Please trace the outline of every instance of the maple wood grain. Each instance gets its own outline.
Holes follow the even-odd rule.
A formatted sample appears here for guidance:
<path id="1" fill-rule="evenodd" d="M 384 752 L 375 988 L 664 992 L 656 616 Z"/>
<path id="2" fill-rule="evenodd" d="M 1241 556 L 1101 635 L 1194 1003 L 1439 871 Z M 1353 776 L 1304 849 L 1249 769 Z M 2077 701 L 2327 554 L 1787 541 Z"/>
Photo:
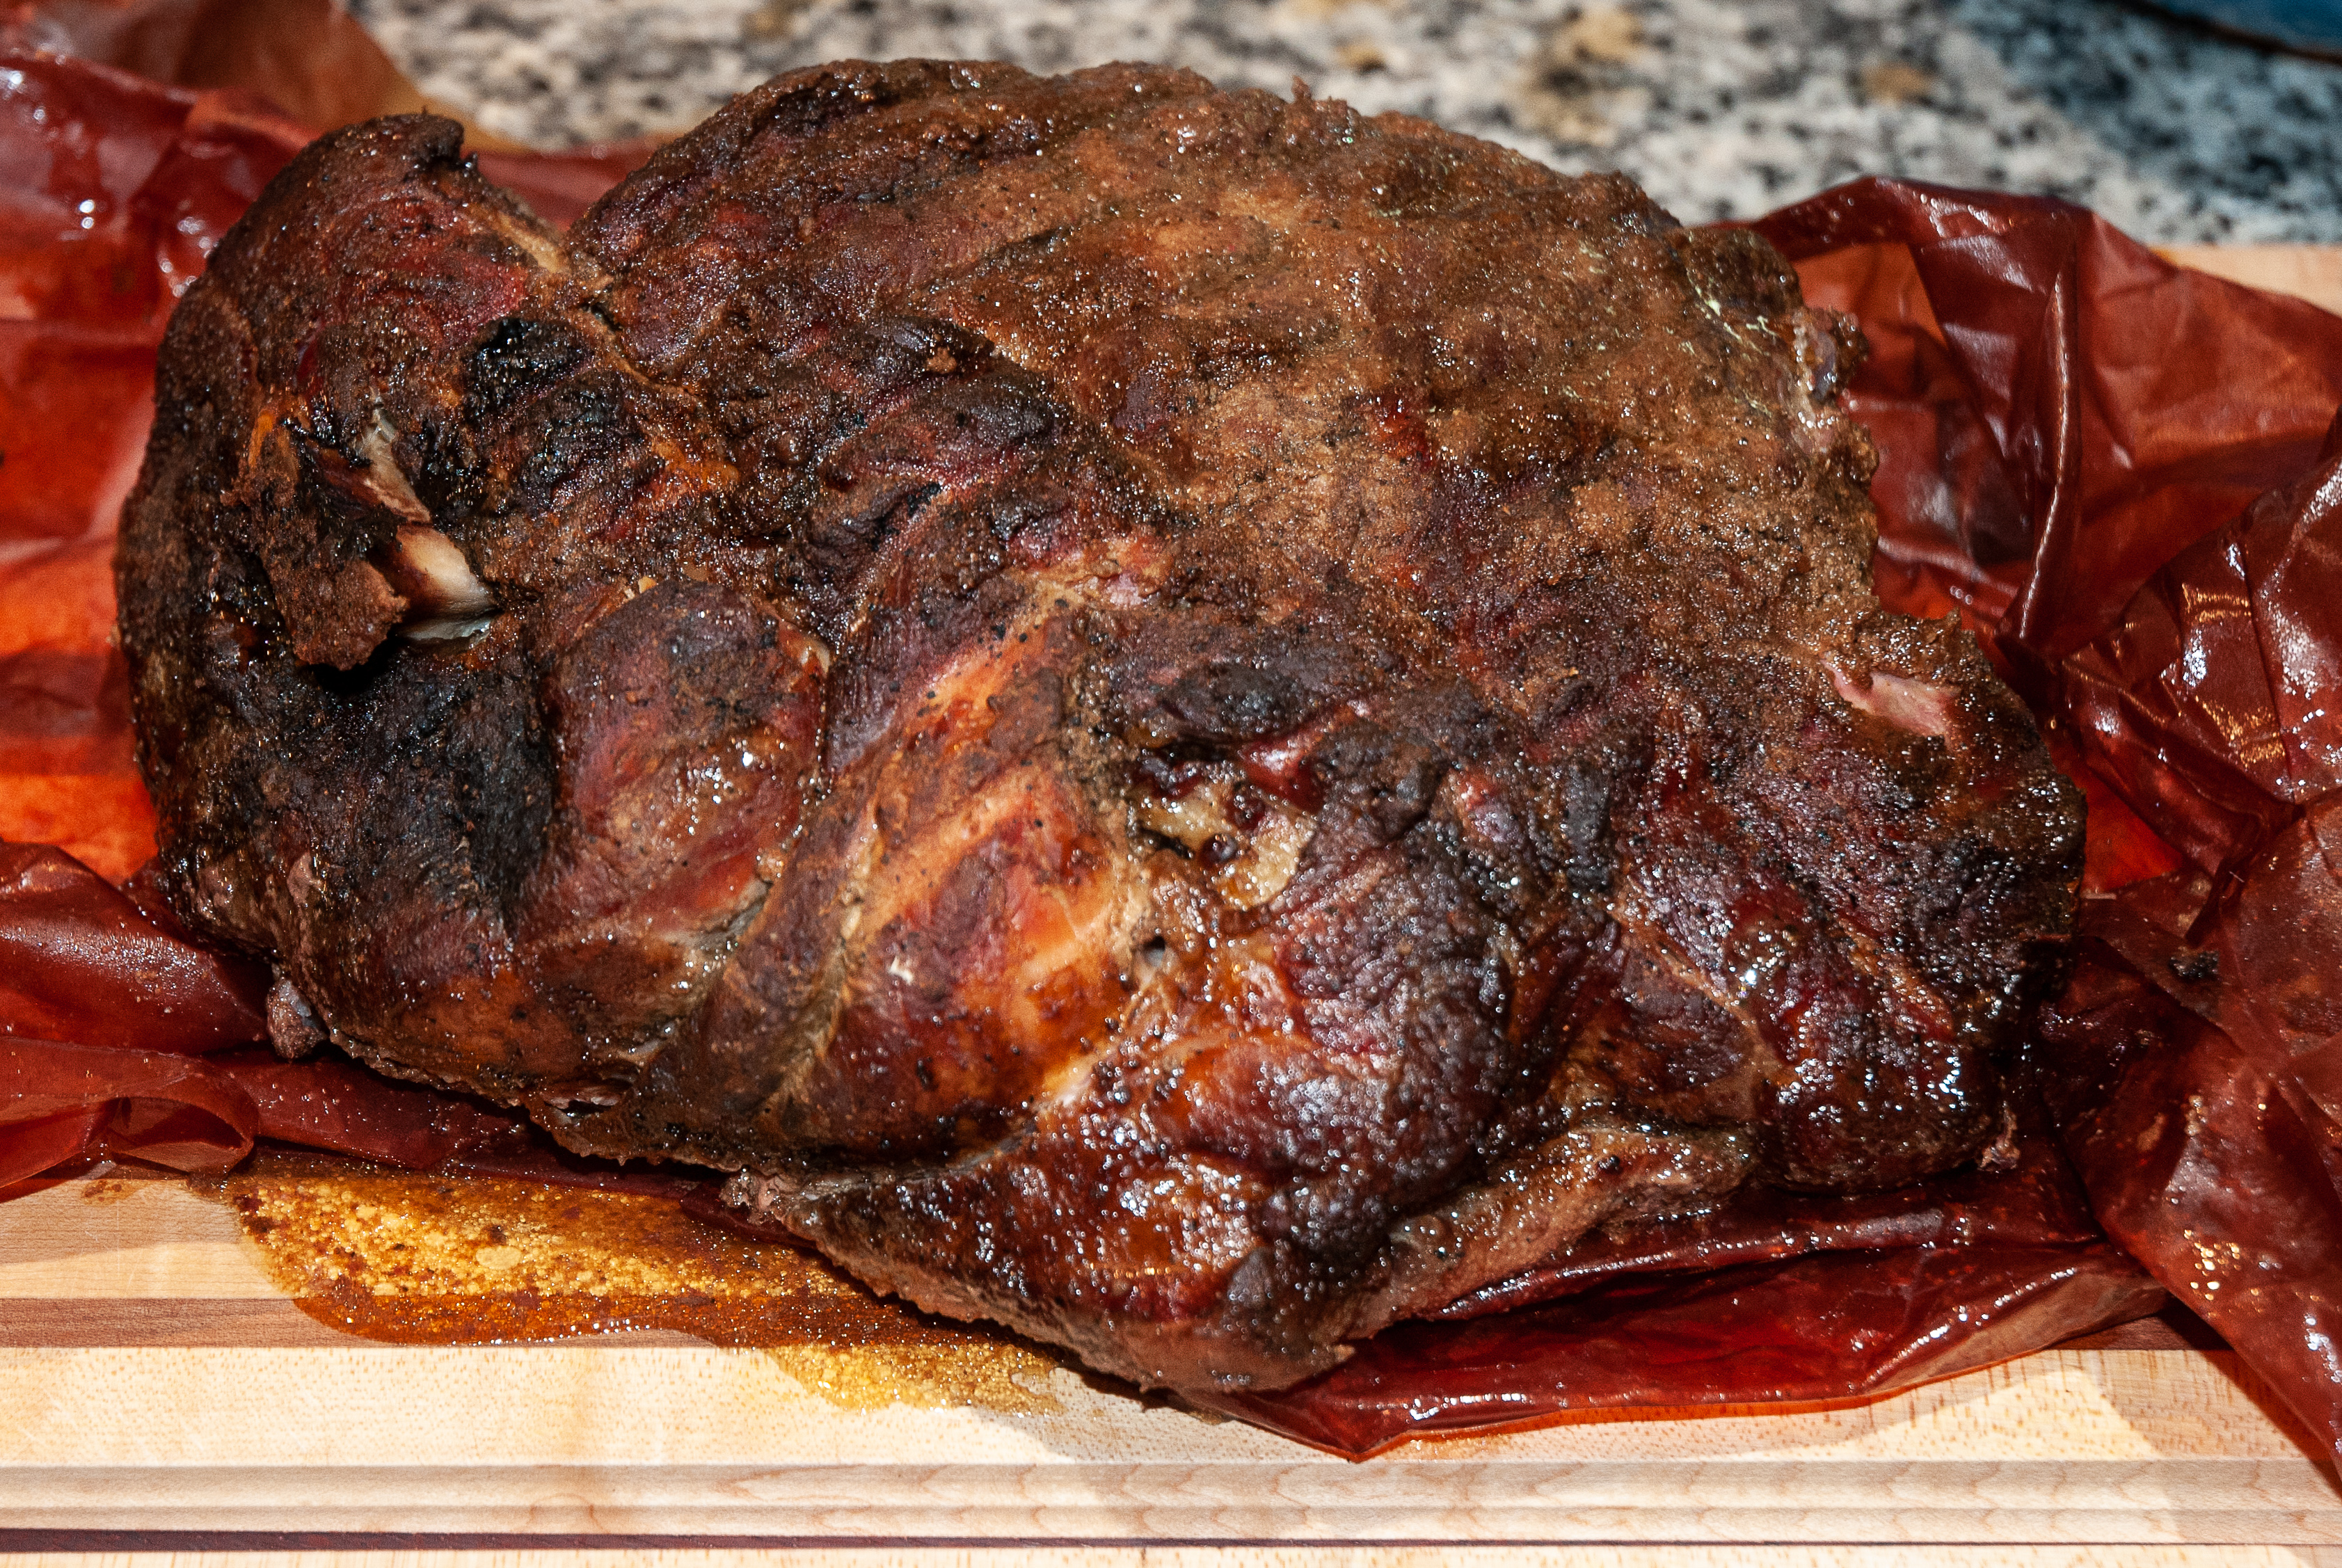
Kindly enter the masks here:
<path id="1" fill-rule="evenodd" d="M 2342 1490 L 2229 1353 L 2192 1347 L 2171 1327 L 2129 1331 L 2128 1347 L 2063 1348 L 1873 1403 L 1836 1409 L 1578 1421 L 1525 1433 L 1414 1443 L 1365 1464 L 1335 1460 L 1234 1423 L 1211 1423 L 1050 1373 L 1045 1410 L 832 1403 L 805 1380 L 804 1362 L 663 1334 L 467 1349 L 379 1345 L 337 1334 L 279 1295 L 229 1213 L 167 1180 L 77 1180 L 0 1205 L 0 1547 L 103 1541 L 70 1532 L 145 1532 L 158 1545 L 266 1533 L 494 1540 L 605 1537 L 782 1542 L 823 1553 L 790 1561 L 906 1563 L 1015 1561 L 1068 1564 L 1135 1561 L 1109 1548 L 1151 1543 L 1150 1563 L 1904 1563 L 1914 1542 L 1968 1542 L 1970 1557 L 1931 1549 L 1927 1563 L 2317 1563 L 2307 1548 L 2342 1548 Z M 1516 1543 L 1504 1558 L 1454 1555 L 1467 1543 Z M 692 1561 L 633 1552 L 597 1558 L 609 1565 Z M 424 1562 L 486 1562 L 443 1550 Z"/>
<path id="2" fill-rule="evenodd" d="M 2159 247 L 2158 254 L 2177 264 L 2253 286 L 2304 298 L 2327 310 L 2342 315 L 2342 245 L 2198 245 Z"/>

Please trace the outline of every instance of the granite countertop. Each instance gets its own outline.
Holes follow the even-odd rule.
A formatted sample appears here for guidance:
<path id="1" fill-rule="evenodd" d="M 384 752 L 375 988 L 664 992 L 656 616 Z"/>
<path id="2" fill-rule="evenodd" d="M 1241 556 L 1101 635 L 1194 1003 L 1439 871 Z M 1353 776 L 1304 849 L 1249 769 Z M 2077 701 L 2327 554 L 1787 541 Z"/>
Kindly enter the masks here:
<path id="1" fill-rule="evenodd" d="M 2136 235 L 2157 244 L 2342 243 L 2342 65 L 2262 50 L 2116 0 L 349 0 L 351 7 L 424 91 L 490 131 L 546 146 L 683 129 L 726 97 L 779 71 L 833 58 L 920 55 L 999 58 L 1046 72 L 1133 57 L 1191 66 L 1222 84 L 1289 90 L 1295 77 L 1366 111 L 1404 110 L 1513 146 L 1561 169 L 1622 168 L 1685 220 L 1753 215 L 1865 172 L 2058 195 L 2092 205 Z"/>

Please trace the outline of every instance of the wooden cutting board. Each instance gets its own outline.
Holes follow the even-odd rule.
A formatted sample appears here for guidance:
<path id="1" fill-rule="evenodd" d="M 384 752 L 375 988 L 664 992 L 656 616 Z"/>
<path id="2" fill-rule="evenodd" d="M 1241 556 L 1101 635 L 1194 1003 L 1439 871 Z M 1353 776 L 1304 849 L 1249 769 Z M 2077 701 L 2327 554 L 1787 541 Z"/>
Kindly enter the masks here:
<path id="1" fill-rule="evenodd" d="M 1085 1563 L 1113 1543 L 1243 1543 L 1252 1562 L 1272 1543 L 1644 1543 L 1629 1561 L 1707 1561 L 1700 1546 L 1825 1542 L 1846 1562 L 1859 1543 L 1964 1543 L 1993 1551 L 1978 1562 L 2074 1561 L 2069 1545 L 2130 1543 L 2090 1562 L 2196 1562 L 2182 1543 L 2342 1548 L 2342 1493 L 2313 1448 L 2227 1350 L 2197 1348 L 2156 1320 L 1897 1396 L 1844 1408 L 1579 1420 L 1522 1434 L 1419 1443 L 1361 1464 L 1103 1389 L 1012 1341 L 921 1346 L 848 1330 L 840 1346 L 715 1344 L 657 1326 L 540 1343 L 397 1345 L 339 1333 L 395 1296 L 407 1307 L 565 1277 L 607 1293 L 613 1280 L 548 1247 L 577 1224 L 576 1194 L 534 1188 L 573 1217 L 568 1223 L 443 1214 L 438 1242 L 418 1237 L 395 1193 L 356 1186 L 336 1211 L 302 1220 L 261 1185 L 202 1197 L 175 1179 L 115 1170 L 0 1204 L 0 1549 L 135 1543 L 56 1532 L 139 1532 L 150 1545 L 258 1543 L 259 1536 L 578 1546 L 606 1537 L 888 1546 L 884 1561 L 960 1561 L 987 1543 Z M 708 1253 L 699 1285 L 666 1283 L 712 1313 L 745 1269 L 757 1290 L 806 1290 L 806 1280 Z M 453 1273 L 431 1246 L 469 1249 Z"/>
<path id="2" fill-rule="evenodd" d="M 2198 245 L 2162 247 L 2157 252 L 2168 261 L 2263 289 L 2297 295 L 2342 315 L 2342 245 L 2279 245 L 2237 246 Z"/>

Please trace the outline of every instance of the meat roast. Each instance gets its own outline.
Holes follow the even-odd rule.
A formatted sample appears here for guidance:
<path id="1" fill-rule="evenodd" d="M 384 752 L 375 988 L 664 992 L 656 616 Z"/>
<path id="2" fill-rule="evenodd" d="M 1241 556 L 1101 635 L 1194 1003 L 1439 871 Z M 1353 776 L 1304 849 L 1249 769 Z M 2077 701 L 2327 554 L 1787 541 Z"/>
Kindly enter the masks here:
<path id="1" fill-rule="evenodd" d="M 326 136 L 275 179 L 178 306 L 161 355 L 155 423 L 118 553 L 122 635 L 170 896 L 194 928 L 273 965 L 279 1047 L 333 1044 L 385 1073 L 518 1104 L 573 1151 L 733 1170 L 732 1196 L 879 1288 L 945 1314 L 999 1320 L 1136 1383 L 1193 1391 L 1285 1386 L 1341 1359 L 1346 1343 L 1646 1220 L 1712 1208 L 1751 1182 L 1838 1192 L 1903 1184 L 1975 1158 L 2004 1125 L 1997 1058 L 2070 944 L 2082 813 L 2027 713 L 1959 627 L 1886 612 L 1871 591 L 1873 448 L 1837 399 L 1862 345 L 1751 232 L 1681 227 L 1622 176 L 1573 177 L 1422 122 L 1120 65 L 1045 80 L 1000 65 L 905 62 L 802 70 L 741 97 L 620 185 L 564 236 L 479 175 L 447 120 L 391 117 Z"/>

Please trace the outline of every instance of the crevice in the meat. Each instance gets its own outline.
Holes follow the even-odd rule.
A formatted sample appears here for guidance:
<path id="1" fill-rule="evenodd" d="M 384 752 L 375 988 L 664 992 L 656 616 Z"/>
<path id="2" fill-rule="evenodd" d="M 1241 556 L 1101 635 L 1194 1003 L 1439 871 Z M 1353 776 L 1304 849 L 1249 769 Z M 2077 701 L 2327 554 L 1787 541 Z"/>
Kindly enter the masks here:
<path id="1" fill-rule="evenodd" d="M 463 414 L 465 423 L 475 427 L 486 427 L 587 365 L 595 354 L 577 331 L 567 323 L 534 315 L 512 315 L 497 320 L 470 355 L 464 379 L 465 400 Z"/>

